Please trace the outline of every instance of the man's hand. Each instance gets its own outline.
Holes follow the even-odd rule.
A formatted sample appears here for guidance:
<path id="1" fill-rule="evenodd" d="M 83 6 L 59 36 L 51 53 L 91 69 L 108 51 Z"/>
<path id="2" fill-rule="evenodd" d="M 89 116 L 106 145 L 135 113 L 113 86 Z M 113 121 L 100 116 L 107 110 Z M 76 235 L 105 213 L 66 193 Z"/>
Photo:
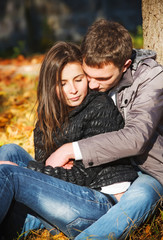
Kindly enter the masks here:
<path id="1" fill-rule="evenodd" d="M 9 161 L 0 161 L 0 165 L 3 164 L 13 165 L 18 166 L 17 164 Z"/>
<path id="2" fill-rule="evenodd" d="M 53 153 L 50 156 L 46 161 L 45 166 L 49 165 L 53 167 L 59 167 L 70 168 L 65 166 L 70 166 L 69 163 L 69 161 L 75 158 L 74 156 L 73 147 L 72 143 L 68 143 L 66 144 L 65 144 L 58 149 Z"/>

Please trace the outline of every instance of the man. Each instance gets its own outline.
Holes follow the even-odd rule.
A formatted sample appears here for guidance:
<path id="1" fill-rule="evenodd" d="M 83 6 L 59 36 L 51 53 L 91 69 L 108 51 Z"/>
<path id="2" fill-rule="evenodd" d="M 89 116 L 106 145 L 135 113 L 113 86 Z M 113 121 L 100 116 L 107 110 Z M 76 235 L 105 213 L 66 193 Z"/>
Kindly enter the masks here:
<path id="1" fill-rule="evenodd" d="M 83 68 L 88 79 L 90 88 L 99 91 L 107 91 L 111 95 L 125 119 L 125 128 L 119 131 L 103 134 L 79 141 L 78 142 L 65 144 L 47 159 L 46 164 L 54 167 L 65 165 L 71 159 L 80 160 L 81 158 L 86 168 L 113 161 L 128 156 L 135 156 L 135 160 L 133 163 L 139 172 L 139 177 L 134 182 L 126 193 L 122 197 L 119 202 L 115 205 L 105 214 L 88 228 L 77 236 L 76 239 L 82 239 L 92 235 L 100 236 L 113 232 L 116 238 L 123 238 L 132 228 L 138 226 L 145 221 L 154 209 L 163 194 L 163 181 L 162 177 L 163 169 L 163 131 L 162 124 L 163 120 L 162 116 L 163 106 L 163 68 L 154 60 L 155 54 L 151 51 L 139 50 L 141 51 L 132 51 L 132 41 L 128 32 L 124 27 L 117 23 L 104 20 L 99 20 L 92 25 L 88 31 L 82 43 L 81 48 L 83 55 Z"/>

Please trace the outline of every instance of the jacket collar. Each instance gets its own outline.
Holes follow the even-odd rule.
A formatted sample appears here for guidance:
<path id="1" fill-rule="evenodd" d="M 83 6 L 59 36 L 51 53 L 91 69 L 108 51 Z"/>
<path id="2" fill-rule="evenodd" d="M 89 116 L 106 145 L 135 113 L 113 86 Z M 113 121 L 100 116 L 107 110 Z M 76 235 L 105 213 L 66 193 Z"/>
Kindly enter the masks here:
<path id="1" fill-rule="evenodd" d="M 109 95 L 114 92 L 118 93 L 119 92 L 124 88 L 131 86 L 133 82 L 133 78 L 131 70 L 131 68 L 128 68 L 126 72 L 123 74 L 121 79 L 117 85 L 109 91 Z"/>
<path id="2" fill-rule="evenodd" d="M 128 68 L 127 70 L 123 75 L 117 86 L 117 92 L 118 92 L 124 88 L 125 87 L 131 86 L 133 82 L 133 78 L 131 70 L 131 68 Z"/>
<path id="3" fill-rule="evenodd" d="M 156 57 L 156 52 L 152 50 L 140 49 L 133 49 L 131 58 L 132 62 L 131 66 L 127 70 L 123 75 L 121 79 L 117 85 L 114 88 L 109 91 L 109 94 L 115 92 L 119 92 L 124 88 L 132 85 L 133 81 L 132 71 L 136 71 L 136 70 L 138 67 L 139 63 L 145 60 L 150 58 L 155 59 Z"/>

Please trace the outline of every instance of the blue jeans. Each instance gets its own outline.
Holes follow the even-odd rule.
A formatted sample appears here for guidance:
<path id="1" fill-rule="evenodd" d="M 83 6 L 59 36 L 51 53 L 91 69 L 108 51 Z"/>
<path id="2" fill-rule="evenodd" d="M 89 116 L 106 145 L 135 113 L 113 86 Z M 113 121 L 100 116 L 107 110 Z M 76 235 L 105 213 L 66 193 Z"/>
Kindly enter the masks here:
<path id="1" fill-rule="evenodd" d="M 35 217 L 33 212 L 25 206 L 17 201 L 13 201 L 6 217 L 1 225 L 0 233 L 0 237 L 3 233 L 1 233 L 2 229 L 3 231 L 5 235 L 5 239 L 12 239 L 18 236 L 18 234 L 22 234 L 22 237 L 26 236 L 29 232 L 31 230 L 43 228 L 44 226 L 40 220 L 36 217 Z M 26 167 L 29 161 L 34 159 L 24 150 L 24 149 L 19 146 L 15 144 L 7 144 L 1 147 L 0 148 L 0 160 L 10 161 L 18 164 L 18 165 L 22 167 Z"/>
<path id="2" fill-rule="evenodd" d="M 98 239 L 102 240 L 109 239 L 123 239 L 132 230 L 136 228 L 147 219 L 147 218 L 154 210 L 163 194 L 163 187 L 157 180 L 150 176 L 140 172 L 138 177 L 131 186 L 118 203 L 114 204 L 114 196 L 106 196 L 98 191 L 68 183 L 50 176 L 30 170 L 25 168 L 8 165 L 0 165 L 0 222 L 2 222 L 14 197 L 17 202 L 22 203 L 34 212 L 38 218 L 45 220 L 45 224 L 56 227 L 69 237 L 76 240 L 88 239 Z"/>

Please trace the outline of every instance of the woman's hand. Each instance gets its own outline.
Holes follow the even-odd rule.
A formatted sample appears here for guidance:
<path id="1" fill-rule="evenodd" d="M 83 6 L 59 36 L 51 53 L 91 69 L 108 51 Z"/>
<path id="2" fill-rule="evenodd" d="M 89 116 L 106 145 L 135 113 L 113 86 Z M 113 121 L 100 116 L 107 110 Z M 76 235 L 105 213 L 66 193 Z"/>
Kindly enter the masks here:
<path id="1" fill-rule="evenodd" d="M 53 167 L 62 167 L 70 169 L 71 167 L 69 166 L 73 166 L 71 160 L 75 158 L 74 157 L 73 147 L 72 143 L 68 143 L 66 144 L 65 144 L 58 149 L 53 153 L 50 156 L 46 161 L 45 166 L 49 165 Z"/>
<path id="2" fill-rule="evenodd" d="M 13 165 L 17 166 L 19 165 L 10 161 L 0 161 L 0 166 L 2 164 Z"/>

